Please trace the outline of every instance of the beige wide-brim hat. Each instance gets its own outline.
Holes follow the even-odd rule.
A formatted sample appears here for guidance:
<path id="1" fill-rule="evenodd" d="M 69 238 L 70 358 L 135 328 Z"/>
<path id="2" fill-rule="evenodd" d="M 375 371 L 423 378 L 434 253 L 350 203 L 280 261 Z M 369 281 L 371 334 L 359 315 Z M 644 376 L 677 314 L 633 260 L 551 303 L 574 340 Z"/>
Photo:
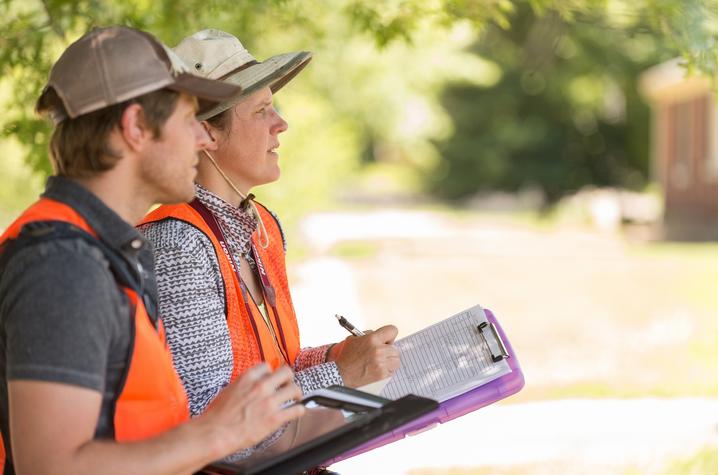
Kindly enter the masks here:
<path id="1" fill-rule="evenodd" d="M 258 62 L 246 49 L 237 38 L 230 34 L 216 29 L 204 29 L 182 40 L 174 49 L 178 56 L 192 69 L 193 73 L 206 78 L 218 80 L 242 87 L 242 91 L 229 100 L 223 102 L 208 111 L 204 111 L 197 116 L 200 121 L 210 118 L 230 108 L 260 88 L 269 86 L 273 93 L 277 91 L 293 78 L 308 64 L 312 57 L 312 53 L 305 51 L 287 53 L 274 56 L 262 62 Z"/>

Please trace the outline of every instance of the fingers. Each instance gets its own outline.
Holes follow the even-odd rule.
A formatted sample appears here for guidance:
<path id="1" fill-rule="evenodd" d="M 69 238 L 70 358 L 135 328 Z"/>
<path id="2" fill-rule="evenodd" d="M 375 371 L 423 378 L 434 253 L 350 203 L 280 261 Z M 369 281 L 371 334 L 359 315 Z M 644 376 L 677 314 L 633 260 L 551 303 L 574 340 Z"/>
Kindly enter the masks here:
<path id="1" fill-rule="evenodd" d="M 355 387 L 390 376 L 400 367 L 399 350 L 393 345 L 399 330 L 393 325 L 386 325 L 361 337 L 349 337 L 331 348 L 328 360 L 336 363 L 345 384 L 351 387 Z"/>
<path id="2" fill-rule="evenodd" d="M 392 347 L 393 351 L 394 349 L 396 353 L 391 355 L 386 358 L 386 366 L 389 371 L 390 375 L 394 373 L 400 367 L 401 363 L 398 349 Z"/>
<path id="3" fill-rule="evenodd" d="M 301 391 L 293 382 L 294 373 L 287 366 L 283 366 L 273 372 L 265 371 L 258 367 L 251 368 L 252 370 L 257 369 L 257 373 L 251 374 L 248 372 L 239 380 L 242 381 L 245 377 L 250 376 L 251 391 L 259 397 L 276 397 L 277 399 L 284 398 L 283 400 L 293 399 L 301 397 Z"/>
<path id="4" fill-rule="evenodd" d="M 386 361 L 399 362 L 400 360 L 400 353 L 399 349 L 392 345 L 388 345 L 382 348 L 381 358 Z"/>
<path id="5" fill-rule="evenodd" d="M 302 404 L 292 404 L 282 409 L 278 414 L 280 425 L 284 423 L 298 418 L 302 416 L 306 411 L 306 407 Z"/>
<path id="6" fill-rule="evenodd" d="M 398 334 L 398 328 L 393 325 L 386 325 L 379 328 L 371 333 L 372 337 L 383 343 L 392 344 L 396 338 Z"/>
<path id="7" fill-rule="evenodd" d="M 261 363 L 254 366 L 248 370 L 241 376 L 240 381 L 243 381 L 247 383 L 252 383 L 260 379 L 270 372 L 270 369 L 267 363 Z"/>
<path id="8" fill-rule="evenodd" d="M 378 367 L 378 373 L 382 378 L 390 376 L 400 367 L 400 357 L 399 350 L 393 346 L 387 346 L 382 349 L 382 351 L 377 353 L 375 360 L 376 364 Z"/>
<path id="9" fill-rule="evenodd" d="M 292 382 L 289 382 L 277 388 L 274 391 L 274 396 L 276 400 L 280 401 L 280 403 L 291 400 L 299 400 L 302 396 L 302 391 L 297 385 Z"/>
<path id="10" fill-rule="evenodd" d="M 281 387 L 293 381 L 294 374 L 290 368 L 286 365 L 279 368 L 272 373 L 265 377 L 267 383 L 275 388 Z"/>
<path id="11" fill-rule="evenodd" d="M 244 374 L 233 384 L 228 389 L 239 394 L 247 394 L 251 400 L 266 400 L 270 402 L 270 405 L 279 405 L 285 401 L 300 398 L 302 394 L 300 388 L 294 384 L 293 380 L 294 374 L 287 366 L 283 366 L 272 372 L 266 364 L 260 364 L 250 369 Z"/>
<path id="12" fill-rule="evenodd" d="M 247 392 L 249 391 L 264 378 L 268 375 L 270 371 L 269 367 L 266 363 L 262 363 L 251 368 L 244 373 L 240 377 L 231 387 L 237 388 L 234 391 Z"/>
<path id="13" fill-rule="evenodd" d="M 302 391 L 293 381 L 294 374 L 289 367 L 283 366 L 266 376 L 259 382 L 263 387 L 259 393 L 265 393 L 268 400 L 268 411 L 276 411 L 273 418 L 275 424 L 279 425 L 302 416 L 306 409 L 302 404 L 296 404 L 286 405 L 287 401 L 300 399 L 302 395 Z"/>

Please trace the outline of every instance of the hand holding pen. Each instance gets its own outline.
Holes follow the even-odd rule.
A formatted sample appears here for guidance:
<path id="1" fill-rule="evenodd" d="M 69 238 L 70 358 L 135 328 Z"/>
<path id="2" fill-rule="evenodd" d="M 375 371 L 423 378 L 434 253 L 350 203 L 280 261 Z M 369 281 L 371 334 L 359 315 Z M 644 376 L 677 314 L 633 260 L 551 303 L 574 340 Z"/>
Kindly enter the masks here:
<path id="1" fill-rule="evenodd" d="M 393 325 L 387 325 L 367 333 L 362 332 L 349 322 L 346 318 L 336 315 L 339 324 L 353 335 L 331 347 L 326 361 L 335 361 L 345 385 L 349 387 L 359 387 L 389 377 L 400 366 L 399 351 L 393 344 L 399 330 Z"/>

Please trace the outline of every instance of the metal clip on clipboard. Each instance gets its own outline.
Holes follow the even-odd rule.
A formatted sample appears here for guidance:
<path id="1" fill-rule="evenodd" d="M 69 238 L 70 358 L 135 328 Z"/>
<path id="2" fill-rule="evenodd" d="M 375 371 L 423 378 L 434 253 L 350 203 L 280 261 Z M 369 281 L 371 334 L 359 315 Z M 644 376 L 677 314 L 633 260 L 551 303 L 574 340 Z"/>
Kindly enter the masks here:
<path id="1" fill-rule="evenodd" d="M 486 321 L 478 325 L 477 328 L 484 342 L 489 350 L 493 362 L 495 363 L 503 360 L 509 357 L 509 354 L 494 324 Z M 493 352 L 484 332 L 485 327 L 489 327 L 498 345 L 501 354 L 495 355 Z"/>

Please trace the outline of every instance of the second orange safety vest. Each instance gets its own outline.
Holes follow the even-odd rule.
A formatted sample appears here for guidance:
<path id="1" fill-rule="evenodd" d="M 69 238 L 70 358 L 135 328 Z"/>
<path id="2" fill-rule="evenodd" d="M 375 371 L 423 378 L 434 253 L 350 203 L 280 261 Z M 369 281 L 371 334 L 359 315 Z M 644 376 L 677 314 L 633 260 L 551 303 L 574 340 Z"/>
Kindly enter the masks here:
<path id="1" fill-rule="evenodd" d="M 226 317 L 232 346 L 233 362 L 232 381 L 251 367 L 263 361 L 267 362 L 273 369 L 283 364 L 293 366 L 300 349 L 299 330 L 287 280 L 283 242 L 281 231 L 275 219 L 267 209 L 260 205 L 257 206 L 270 240 L 269 248 L 264 249 L 259 245 L 256 231 L 252 237 L 254 247 L 270 281 L 275 293 L 275 312 L 267 305 L 276 340 L 253 302 L 246 302 L 241 287 L 241 283 L 233 267 L 232 261 L 221 244 L 221 239 L 192 204 L 162 205 L 146 216 L 142 224 L 171 219 L 176 219 L 190 224 L 207 236 L 214 248 L 224 285 Z"/>

